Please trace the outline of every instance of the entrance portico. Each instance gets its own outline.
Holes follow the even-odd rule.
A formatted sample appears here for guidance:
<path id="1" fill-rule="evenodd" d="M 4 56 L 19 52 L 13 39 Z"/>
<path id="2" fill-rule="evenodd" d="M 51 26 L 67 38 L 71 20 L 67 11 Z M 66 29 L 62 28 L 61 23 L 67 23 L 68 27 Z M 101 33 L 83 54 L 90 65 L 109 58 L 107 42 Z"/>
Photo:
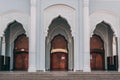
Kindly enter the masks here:
<path id="1" fill-rule="evenodd" d="M 50 70 L 50 51 L 51 47 L 50 42 L 53 38 L 56 35 L 60 34 L 64 36 L 67 39 L 68 43 L 68 49 L 69 53 L 68 58 L 68 70 L 90 72 L 90 63 L 89 38 L 90 40 L 89 33 L 89 0 L 84 0 L 83 5 L 84 3 L 84 8 L 83 6 L 79 6 L 84 10 L 84 28 L 81 28 L 79 22 L 83 23 L 80 20 L 80 16 L 78 16 L 78 13 L 82 12 L 81 16 L 83 14 L 82 10 L 79 10 L 78 7 L 73 6 L 70 4 L 53 4 L 46 6 L 46 7 L 40 4 L 43 1 L 39 0 L 31 0 L 31 25 L 30 41 L 29 48 L 30 46 L 29 62 L 29 72 L 33 72 L 38 70 L 47 71 L 45 70 Z M 59 23 L 59 20 L 60 18 L 64 20 L 63 23 L 65 23 L 64 25 L 62 25 L 58 26 L 58 25 L 61 21 Z M 54 23 L 54 18 L 58 16 L 58 22 L 57 22 L 53 25 L 52 21 L 52 19 Z M 85 35 L 79 34 L 79 31 L 88 32 L 84 34 Z M 80 46 L 84 46 L 84 49 L 80 49 Z M 54 28 L 51 28 L 51 24 L 53 27 Z M 32 58 L 32 62 L 30 59 L 30 58 Z M 61 0 L 60 3 L 63 3 Z M 51 13 L 48 12 L 51 11 Z M 65 22 L 64 18 L 66 20 Z M 69 25 L 69 27 L 66 26 Z M 81 0 L 80 3 L 82 2 Z M 66 22 L 66 21 L 67 21 L 67 25 Z M 33 47 L 34 44 L 34 49 Z M 54 12 L 54 16 L 53 14 Z M 57 24 L 57 28 L 56 26 Z M 81 41 L 80 39 L 81 37 Z"/>

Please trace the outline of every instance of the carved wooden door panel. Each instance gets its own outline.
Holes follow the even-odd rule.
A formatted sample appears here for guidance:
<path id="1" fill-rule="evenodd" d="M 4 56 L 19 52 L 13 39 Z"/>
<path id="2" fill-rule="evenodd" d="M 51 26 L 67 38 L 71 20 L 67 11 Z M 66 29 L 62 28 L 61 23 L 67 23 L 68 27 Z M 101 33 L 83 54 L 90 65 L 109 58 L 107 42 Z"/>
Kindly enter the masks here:
<path id="1" fill-rule="evenodd" d="M 91 63 L 91 69 L 94 70 L 103 70 L 104 68 L 104 59 L 102 54 L 94 53 L 92 53 L 91 56 L 91 60 L 90 65 Z"/>
<path id="2" fill-rule="evenodd" d="M 23 61 L 22 56 L 23 55 L 17 54 L 15 56 L 15 69 L 18 70 L 22 70 L 23 68 Z"/>
<path id="3" fill-rule="evenodd" d="M 99 54 L 97 54 L 96 57 L 96 69 L 99 70 L 103 70 L 104 69 L 103 60 L 103 56 Z"/>
<path id="4" fill-rule="evenodd" d="M 67 70 L 67 65 L 68 63 L 67 62 L 68 58 L 66 53 L 62 53 L 61 55 L 60 53 L 60 69 L 63 70 Z"/>
<path id="5" fill-rule="evenodd" d="M 96 69 L 95 64 L 96 66 L 95 61 L 96 63 L 96 57 L 95 59 L 96 55 L 95 54 L 91 54 L 91 58 L 90 62 L 91 68 L 92 70 Z"/>
<path id="6" fill-rule="evenodd" d="M 28 68 L 28 53 L 22 53 L 18 54 L 15 54 L 15 58 L 14 67 L 15 70 L 27 70 Z"/>
<path id="7" fill-rule="evenodd" d="M 55 53 L 54 53 L 52 54 L 51 55 L 51 70 L 58 70 L 59 68 L 59 55 Z"/>
<path id="8" fill-rule="evenodd" d="M 52 53 L 51 56 L 51 70 L 67 70 L 67 65 L 68 67 L 67 63 L 68 65 L 67 60 L 67 54 L 65 53 Z"/>

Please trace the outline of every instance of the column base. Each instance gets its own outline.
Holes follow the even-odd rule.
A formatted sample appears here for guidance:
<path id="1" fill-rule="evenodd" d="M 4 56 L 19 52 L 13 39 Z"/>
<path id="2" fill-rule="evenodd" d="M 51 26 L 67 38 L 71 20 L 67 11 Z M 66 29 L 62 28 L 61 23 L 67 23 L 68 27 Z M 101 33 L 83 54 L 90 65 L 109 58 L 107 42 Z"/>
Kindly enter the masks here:
<path id="1" fill-rule="evenodd" d="M 36 72 L 36 68 L 34 66 L 30 66 L 28 70 L 28 72 Z"/>
<path id="2" fill-rule="evenodd" d="M 84 72 L 91 72 L 90 66 L 84 66 L 83 71 Z"/>

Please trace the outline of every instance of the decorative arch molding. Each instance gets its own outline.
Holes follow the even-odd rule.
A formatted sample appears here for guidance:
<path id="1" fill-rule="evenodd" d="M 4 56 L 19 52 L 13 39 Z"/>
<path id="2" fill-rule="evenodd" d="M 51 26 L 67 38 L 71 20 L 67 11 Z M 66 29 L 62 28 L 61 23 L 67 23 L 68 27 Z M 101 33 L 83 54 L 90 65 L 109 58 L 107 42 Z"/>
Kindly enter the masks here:
<path id="1" fill-rule="evenodd" d="M 75 9 L 67 5 L 59 4 L 55 4 L 57 5 L 52 5 L 48 7 L 45 9 L 44 10 L 44 30 L 46 31 L 44 31 L 46 34 L 45 33 L 46 37 L 48 33 L 46 32 L 50 29 L 48 28 L 51 23 L 51 20 L 52 22 L 54 18 L 55 20 L 56 16 L 60 16 L 58 15 L 62 16 L 63 19 L 63 16 L 65 20 L 68 21 L 69 25 L 71 26 L 72 34 L 73 35 L 75 34 L 73 34 L 75 31 L 76 23 L 75 25 L 76 21 L 76 15 L 75 17 L 76 12 Z M 54 16 L 53 14 L 54 12 Z"/>
<path id="2" fill-rule="evenodd" d="M 104 22 L 104 23 L 108 24 L 115 33 L 116 36 L 119 36 L 119 31 L 120 33 L 119 28 L 119 26 L 120 22 L 119 24 L 118 14 L 117 16 L 114 12 L 106 11 L 97 11 L 93 13 L 90 15 L 90 34 L 92 37 L 93 32 L 95 29 L 97 24 Z"/>
<path id="3" fill-rule="evenodd" d="M 49 27 L 48 34 L 47 35 L 48 35 L 48 39 L 52 40 L 53 37 L 56 35 L 60 33 L 63 32 L 64 34 L 63 35 L 69 40 L 71 39 L 72 36 L 72 34 L 71 34 L 71 28 L 68 22 L 67 22 L 67 20 L 64 18 L 60 16 L 58 16 L 57 18 L 55 18 L 52 21 Z M 59 31 L 60 30 L 61 32 L 58 32 L 57 34 L 54 34 L 55 31 Z M 52 34 L 53 36 L 51 36 Z M 61 22 L 61 21 L 63 21 Z M 57 23 L 56 22 L 57 22 Z M 54 35 L 53 34 L 54 34 Z M 70 41 L 69 42 L 70 42 Z"/>
<path id="4" fill-rule="evenodd" d="M 8 27 L 4 30 L 5 42 L 6 43 L 5 52 L 6 56 L 9 56 L 10 60 L 10 70 L 14 69 L 13 68 L 13 52 L 14 46 L 14 42 L 17 37 L 22 34 L 25 34 L 26 32 L 22 24 L 19 22 L 15 20 L 16 21 L 11 22 L 6 26 Z"/>
<path id="5" fill-rule="evenodd" d="M 68 0 L 64 1 L 66 0 L 61 0 L 57 1 L 53 0 L 50 1 L 48 0 L 44 1 L 40 1 L 44 4 L 42 5 L 43 9 L 50 7 L 49 6 L 61 4 L 62 5 L 64 5 L 74 8 L 74 9 L 78 7 L 75 5 L 79 5 L 77 4 L 78 2 L 78 0 L 76 0 L 72 1 L 74 0 L 69 1 L 71 0 Z"/>
<path id="6" fill-rule="evenodd" d="M 71 64 L 68 64 L 68 69 L 71 70 L 73 69 L 73 54 L 74 56 L 73 51 L 73 38 L 71 32 L 71 27 L 68 23 L 66 19 L 60 16 L 59 16 L 55 18 L 54 18 L 49 26 L 48 31 L 46 38 L 46 70 L 49 70 L 50 69 L 50 65 L 49 60 L 50 62 L 50 56 L 51 42 L 54 38 L 55 36 L 60 34 L 60 35 L 64 36 L 64 37 L 67 41 L 68 42 L 68 46 L 67 47 L 69 52 L 67 53 L 69 53 L 68 58 L 69 56 L 69 63 Z"/>
<path id="7" fill-rule="evenodd" d="M 18 36 L 19 35 L 27 33 L 26 32 L 22 24 L 15 20 L 12 22 L 10 22 L 4 32 L 6 32 L 8 28 L 9 28 L 13 27 L 17 29 L 14 33 L 11 34 L 10 32 L 10 44 L 14 42 L 14 41 Z"/>
<path id="8" fill-rule="evenodd" d="M 4 33 L 4 32 L 9 24 L 15 21 L 15 20 L 22 24 L 24 29 L 25 29 L 27 36 L 29 36 L 29 32 L 30 20 L 30 16 L 27 14 L 23 12 L 16 10 L 12 10 L 8 11 L 0 15 L 0 22 L 3 24 L 0 24 L 0 29 L 1 27 L 0 33 L 1 37 Z"/>
<path id="9" fill-rule="evenodd" d="M 103 21 L 97 24 L 96 24 L 95 28 L 92 33 L 100 36 L 102 40 L 104 41 L 104 50 L 105 50 L 105 69 L 108 70 L 108 65 L 107 64 L 108 64 L 107 59 L 109 56 L 113 56 L 113 50 L 114 50 L 114 52 L 116 52 L 116 53 L 114 53 L 115 55 L 118 55 L 116 54 L 117 53 L 117 47 L 116 47 L 117 40 L 116 40 L 117 38 L 116 37 L 120 36 L 117 34 L 117 36 L 116 35 L 115 33 L 120 30 L 118 30 L 117 31 L 115 30 L 116 27 L 111 27 L 112 26 L 104 21 Z M 113 49 L 113 39 L 115 39 L 114 43 L 115 42 L 115 44 L 114 44 L 114 49 Z M 113 37 L 115 37 L 113 38 Z M 115 49 L 115 50 L 114 49 Z"/>
<path id="10" fill-rule="evenodd" d="M 64 4 L 60 3 L 62 4 L 51 4 L 45 7 L 44 10 L 48 9 L 50 7 L 58 5 L 61 5 L 69 7 L 75 10 L 75 7 L 72 5 L 67 4 L 63 3 Z"/>

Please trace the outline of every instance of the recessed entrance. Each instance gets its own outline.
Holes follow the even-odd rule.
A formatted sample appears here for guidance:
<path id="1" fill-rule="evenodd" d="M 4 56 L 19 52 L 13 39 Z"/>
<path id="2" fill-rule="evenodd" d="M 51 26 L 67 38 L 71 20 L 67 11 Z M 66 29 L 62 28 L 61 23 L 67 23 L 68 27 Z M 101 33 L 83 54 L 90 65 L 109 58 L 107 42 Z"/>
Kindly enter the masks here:
<path id="1" fill-rule="evenodd" d="M 118 48 L 117 43 L 117 38 L 114 31 L 110 25 L 103 21 L 101 23 L 97 24 L 95 30 L 93 32 L 94 34 L 91 38 L 90 44 L 90 48 L 91 62 L 90 60 L 91 64 L 91 69 L 94 70 L 117 70 L 118 68 L 118 53 L 117 46 Z"/>
<path id="2" fill-rule="evenodd" d="M 59 16 L 55 18 L 54 18 L 51 23 L 49 27 L 47 36 L 46 37 L 46 49 L 45 47 L 46 51 L 45 49 L 46 52 L 45 57 L 46 55 L 45 69 L 47 70 L 58 71 L 65 70 L 63 71 L 68 70 L 72 71 L 74 68 L 74 43 L 73 45 L 74 41 L 71 33 L 71 29 L 69 24 L 66 19 L 60 16 Z"/>
<path id="3" fill-rule="evenodd" d="M 68 70 L 68 53 L 67 46 L 67 42 L 64 37 L 65 36 L 60 35 L 56 35 L 58 36 L 55 36 L 51 43 L 51 70 Z"/>

